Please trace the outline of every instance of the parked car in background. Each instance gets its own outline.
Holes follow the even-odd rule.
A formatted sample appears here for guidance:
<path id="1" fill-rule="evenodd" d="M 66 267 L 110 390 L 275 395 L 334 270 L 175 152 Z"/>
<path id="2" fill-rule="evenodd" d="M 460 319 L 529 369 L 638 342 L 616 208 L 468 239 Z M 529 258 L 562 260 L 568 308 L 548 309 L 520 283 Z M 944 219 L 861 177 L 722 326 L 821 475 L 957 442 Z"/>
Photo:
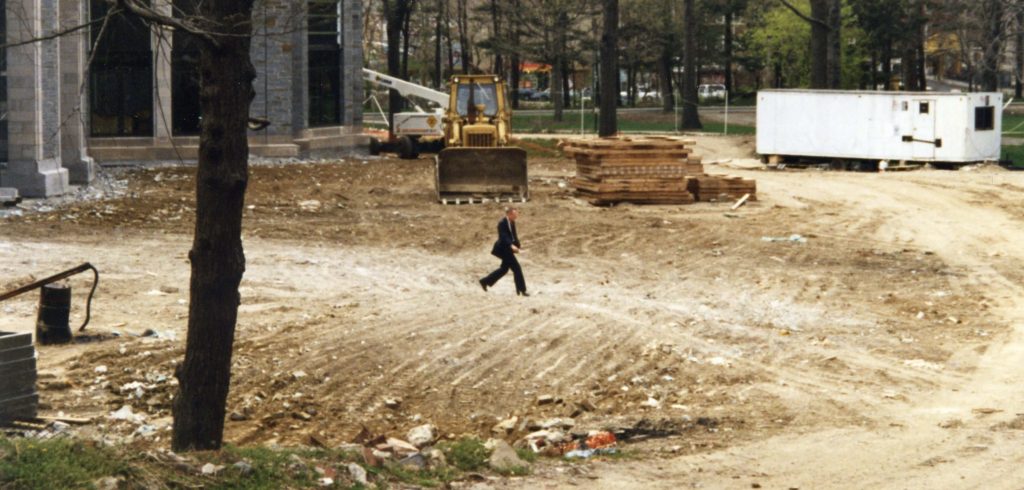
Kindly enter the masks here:
<path id="1" fill-rule="evenodd" d="M 517 88 L 516 91 L 519 100 L 531 100 L 532 96 L 536 91 L 532 88 Z"/>
<path id="2" fill-rule="evenodd" d="M 725 85 L 720 84 L 701 84 L 698 88 L 698 97 L 700 100 L 719 99 L 724 99 L 727 93 Z"/>
<path id="3" fill-rule="evenodd" d="M 546 89 L 542 91 L 536 91 L 530 96 L 528 100 L 535 101 L 550 101 L 550 89 Z"/>

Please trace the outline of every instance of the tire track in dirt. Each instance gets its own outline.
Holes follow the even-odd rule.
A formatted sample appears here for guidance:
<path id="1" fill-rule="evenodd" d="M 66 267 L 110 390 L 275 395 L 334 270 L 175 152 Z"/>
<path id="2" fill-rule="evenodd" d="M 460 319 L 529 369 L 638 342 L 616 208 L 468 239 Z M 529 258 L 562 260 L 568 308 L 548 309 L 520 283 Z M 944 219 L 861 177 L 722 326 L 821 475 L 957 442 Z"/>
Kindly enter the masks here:
<path id="1" fill-rule="evenodd" d="M 806 434 L 786 435 L 713 453 L 676 459 L 671 464 L 659 463 L 657 468 L 647 464 L 607 465 L 598 469 L 602 488 L 674 488 L 691 485 L 717 487 L 755 482 L 759 485 L 819 488 L 920 488 L 951 485 L 984 488 L 1016 488 L 1023 456 L 1019 451 L 1019 436 L 989 429 L 999 420 L 1005 421 L 1024 400 L 1018 388 L 1024 376 L 1024 325 L 1016 324 L 1007 335 L 989 347 L 972 372 L 937 377 L 937 391 L 921 387 L 906 403 L 865 406 L 869 414 L 880 421 L 890 420 L 891 427 L 827 429 Z M 997 206 L 981 207 L 964 203 L 961 191 L 935 192 L 943 186 L 917 183 L 918 178 L 870 181 L 856 175 L 830 178 L 829 189 L 847 198 L 855 195 L 867 214 L 884 219 L 872 238 L 883 243 L 905 243 L 933 250 L 949 263 L 966 272 L 966 278 L 950 280 L 951 287 L 985 291 L 997 303 L 1000 316 L 1016 323 L 1024 309 L 1024 288 L 1000 275 L 986 263 L 991 244 L 1024 241 L 1019 222 L 1008 218 Z M 987 406 L 1003 410 L 1004 415 L 984 416 L 973 410 Z M 962 428 L 943 428 L 938 425 L 953 418 Z M 1013 259 L 1024 266 L 1024 253 L 1013 251 Z M 933 385 L 936 379 L 921 379 Z M 692 471 L 701 467 L 700 476 Z"/>

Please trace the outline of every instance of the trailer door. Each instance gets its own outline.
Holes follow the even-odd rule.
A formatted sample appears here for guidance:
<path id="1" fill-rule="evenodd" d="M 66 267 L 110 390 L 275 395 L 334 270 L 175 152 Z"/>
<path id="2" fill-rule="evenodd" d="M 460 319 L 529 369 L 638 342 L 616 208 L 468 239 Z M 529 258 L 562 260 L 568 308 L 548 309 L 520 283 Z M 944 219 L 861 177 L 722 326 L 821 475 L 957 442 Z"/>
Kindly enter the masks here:
<path id="1" fill-rule="evenodd" d="M 935 99 L 915 99 L 912 110 L 913 130 L 913 158 L 916 160 L 934 160 L 936 151 L 936 145 L 939 144 L 936 139 L 936 106 Z"/>

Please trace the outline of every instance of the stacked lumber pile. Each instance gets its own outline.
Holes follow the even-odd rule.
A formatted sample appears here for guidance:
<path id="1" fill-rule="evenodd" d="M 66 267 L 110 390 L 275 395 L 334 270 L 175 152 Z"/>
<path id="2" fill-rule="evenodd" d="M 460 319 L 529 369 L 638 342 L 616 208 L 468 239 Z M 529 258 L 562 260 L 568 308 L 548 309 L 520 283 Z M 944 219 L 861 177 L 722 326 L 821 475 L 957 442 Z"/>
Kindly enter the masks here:
<path id="1" fill-rule="evenodd" d="M 652 137 L 636 138 L 621 137 L 562 142 L 563 151 L 576 159 L 576 175 L 574 186 L 591 204 L 607 204 L 626 201 L 637 203 L 664 204 L 686 204 L 694 202 L 694 196 L 688 189 L 689 176 L 703 174 L 700 157 L 693 155 L 693 141 L 664 137 Z"/>
<path id="2" fill-rule="evenodd" d="M 734 201 L 741 198 L 745 195 L 749 195 L 748 200 L 752 201 L 756 200 L 756 181 L 752 179 L 745 179 L 740 177 L 712 175 L 704 175 L 691 178 L 688 182 L 688 189 L 694 196 L 696 200 L 701 202 Z"/>
<path id="3" fill-rule="evenodd" d="M 31 333 L 20 333 L 0 332 L 0 424 L 21 419 L 31 419 L 36 417 L 39 398 L 36 388 L 36 355 Z"/>

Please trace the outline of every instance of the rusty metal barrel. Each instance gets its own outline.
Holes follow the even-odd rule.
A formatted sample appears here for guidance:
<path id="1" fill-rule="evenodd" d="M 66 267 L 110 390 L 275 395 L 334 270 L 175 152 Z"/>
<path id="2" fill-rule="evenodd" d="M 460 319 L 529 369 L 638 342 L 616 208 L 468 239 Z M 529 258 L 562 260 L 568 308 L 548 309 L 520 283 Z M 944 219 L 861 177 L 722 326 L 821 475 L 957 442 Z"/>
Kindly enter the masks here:
<path id="1" fill-rule="evenodd" d="M 71 296 L 71 287 L 63 284 L 47 284 L 42 287 L 40 297 L 36 328 L 36 339 L 39 344 L 58 344 L 71 342 L 72 336 L 69 323 Z"/>

